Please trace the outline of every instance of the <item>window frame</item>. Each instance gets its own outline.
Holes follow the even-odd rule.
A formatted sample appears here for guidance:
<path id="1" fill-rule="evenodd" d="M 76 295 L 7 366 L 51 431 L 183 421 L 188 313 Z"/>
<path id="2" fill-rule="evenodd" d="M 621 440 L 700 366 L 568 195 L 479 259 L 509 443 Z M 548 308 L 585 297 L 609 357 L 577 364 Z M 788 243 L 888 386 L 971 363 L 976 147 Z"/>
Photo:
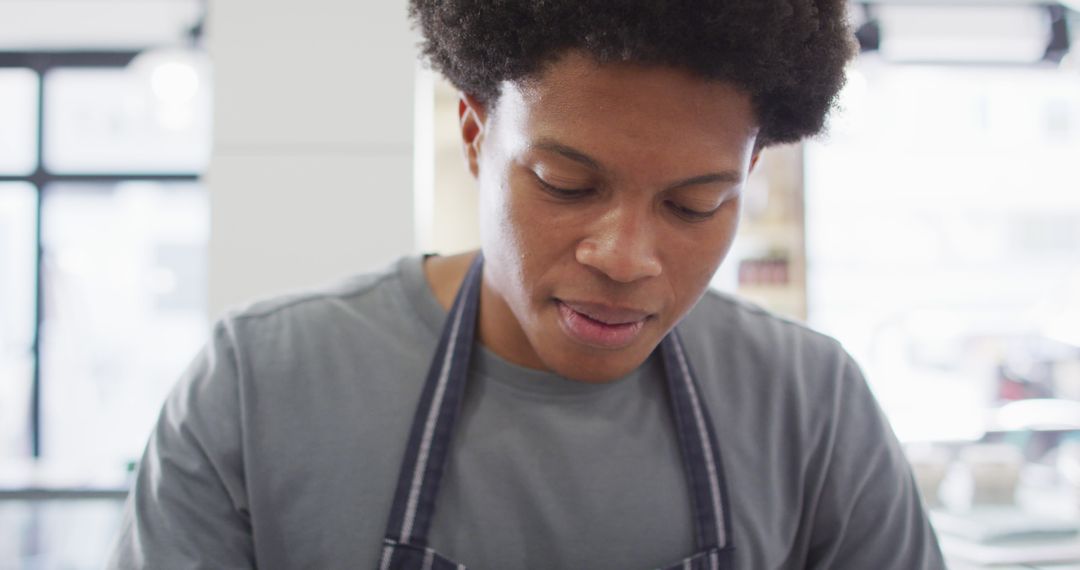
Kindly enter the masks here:
<path id="1" fill-rule="evenodd" d="M 48 72 L 57 68 L 108 69 L 125 68 L 142 51 L 135 51 L 26 52 L 0 52 L 0 68 L 17 68 L 28 69 L 35 73 L 38 81 L 36 129 L 36 153 L 33 171 L 25 175 L 0 175 L 0 182 L 28 182 L 34 189 L 36 196 L 35 216 L 34 327 L 31 339 L 32 365 L 30 413 L 30 457 L 35 461 L 42 457 L 42 378 L 41 331 L 44 315 L 43 293 L 45 289 L 43 265 L 44 248 L 42 226 L 45 195 L 49 187 L 55 183 L 116 183 L 141 181 L 162 182 L 199 182 L 202 176 L 201 172 L 112 172 L 85 174 L 51 172 L 44 163 L 46 111 L 45 107 L 47 84 L 45 78 Z"/>

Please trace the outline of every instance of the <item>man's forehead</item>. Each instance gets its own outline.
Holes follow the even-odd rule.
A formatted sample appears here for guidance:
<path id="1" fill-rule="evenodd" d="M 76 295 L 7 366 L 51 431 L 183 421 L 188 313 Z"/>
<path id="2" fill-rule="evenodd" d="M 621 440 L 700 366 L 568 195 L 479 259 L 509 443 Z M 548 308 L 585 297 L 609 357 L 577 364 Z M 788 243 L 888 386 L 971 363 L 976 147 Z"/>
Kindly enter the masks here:
<path id="1" fill-rule="evenodd" d="M 504 82 L 494 112 L 509 120 L 546 121 L 623 121 L 653 117 L 681 129 L 703 128 L 737 132 L 740 136 L 754 136 L 758 128 L 755 111 L 749 94 L 730 83 L 700 77 L 683 69 L 665 66 L 618 62 L 602 63 L 578 54 L 569 54 L 547 65 L 542 72 L 520 80 Z"/>
<path id="2" fill-rule="evenodd" d="M 696 94 L 682 88 L 687 78 L 681 74 L 647 68 L 608 70 L 605 64 L 588 63 L 595 72 L 572 82 L 561 81 L 558 69 L 526 82 L 507 83 L 492 116 L 503 150 L 516 154 L 525 151 L 544 151 L 575 161 L 594 170 L 637 170 L 646 166 L 657 176 L 682 178 L 704 172 L 741 171 L 748 167 L 758 130 L 749 98 L 735 90 L 701 80 L 696 85 Z"/>

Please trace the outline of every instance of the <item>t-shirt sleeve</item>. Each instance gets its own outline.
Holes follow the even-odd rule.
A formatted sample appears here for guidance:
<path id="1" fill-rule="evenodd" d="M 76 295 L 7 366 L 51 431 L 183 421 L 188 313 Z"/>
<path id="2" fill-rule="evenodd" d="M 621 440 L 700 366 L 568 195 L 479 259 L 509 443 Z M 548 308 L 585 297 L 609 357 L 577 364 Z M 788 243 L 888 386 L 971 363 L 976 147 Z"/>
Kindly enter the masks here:
<path id="1" fill-rule="evenodd" d="M 120 532 L 107 565 L 111 569 L 168 569 L 175 570 L 201 568 L 228 569 L 254 567 L 252 537 L 244 479 L 241 443 L 242 411 L 238 396 L 239 367 L 233 336 L 227 323 L 217 324 L 211 340 L 183 375 L 166 400 L 146 448 L 124 510 Z"/>
<path id="2" fill-rule="evenodd" d="M 845 354 L 840 379 L 828 407 L 835 414 L 820 452 L 827 454 L 826 470 L 814 520 L 807 567 L 815 569 L 936 570 L 945 568 L 941 552 L 909 467 L 900 445 L 873 397 L 857 365 Z"/>

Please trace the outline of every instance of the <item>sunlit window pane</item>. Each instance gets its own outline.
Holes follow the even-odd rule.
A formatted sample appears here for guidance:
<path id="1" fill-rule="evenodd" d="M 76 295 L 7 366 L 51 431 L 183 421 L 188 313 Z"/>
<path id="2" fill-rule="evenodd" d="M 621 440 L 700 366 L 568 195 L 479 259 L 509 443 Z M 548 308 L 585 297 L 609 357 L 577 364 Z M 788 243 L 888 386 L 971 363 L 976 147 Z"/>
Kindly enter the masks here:
<path id="1" fill-rule="evenodd" d="M 205 338 L 205 263 L 208 232 L 207 196 L 201 186 L 190 184 L 125 183 L 113 186 L 57 185 L 47 187 L 42 220 L 47 284 L 45 317 L 42 327 L 43 455 L 66 462 L 120 465 L 139 456 L 164 396 Z"/>
<path id="2" fill-rule="evenodd" d="M 59 69 L 46 74 L 45 164 L 51 171 L 59 173 L 103 173 L 202 172 L 207 164 L 210 150 L 210 88 L 207 77 L 178 63 L 161 66 L 134 65 L 124 69 Z"/>
<path id="3" fill-rule="evenodd" d="M 36 73 L 29 69 L 13 68 L 0 68 L 0 174 L 20 176 L 29 174 L 35 169 L 37 158 L 37 117 L 39 81 Z"/>
<path id="4" fill-rule="evenodd" d="M 75 501 L 65 500 L 40 501 L 22 500 L 6 500 L 0 501 L 0 543 L 0 568 L 29 570 L 102 568 L 121 524 L 123 501 L 108 499 L 84 499 Z"/>
<path id="5" fill-rule="evenodd" d="M 36 192 L 31 185 L 23 183 L 0 183 L 0 284 L 0 462 L 29 455 L 29 429 L 30 393 L 32 378 L 32 349 L 35 315 L 35 233 Z"/>
<path id="6" fill-rule="evenodd" d="M 810 321 L 838 338 L 862 361 L 873 387 L 902 439 L 960 439 L 980 436 L 988 411 L 1010 399 L 1046 396 L 1080 399 L 1080 379 L 1064 373 L 1080 364 L 1080 246 L 1080 196 L 1075 187 L 1075 170 L 1080 151 L 1080 77 L 1052 70 L 973 68 L 923 68 L 865 64 L 851 75 L 840 106 L 844 109 L 826 142 L 807 146 L 807 213 Z"/>

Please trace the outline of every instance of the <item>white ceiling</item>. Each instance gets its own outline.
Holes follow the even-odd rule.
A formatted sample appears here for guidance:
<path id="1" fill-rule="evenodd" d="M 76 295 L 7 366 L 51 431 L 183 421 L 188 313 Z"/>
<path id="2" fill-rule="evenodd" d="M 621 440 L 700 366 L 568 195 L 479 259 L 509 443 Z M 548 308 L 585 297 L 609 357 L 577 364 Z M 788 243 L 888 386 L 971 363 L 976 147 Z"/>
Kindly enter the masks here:
<path id="1" fill-rule="evenodd" d="M 184 41 L 186 32 L 199 18 L 203 4 L 197 0 L 0 0 L 0 51 L 35 50 L 140 49 L 153 46 L 174 45 Z"/>

